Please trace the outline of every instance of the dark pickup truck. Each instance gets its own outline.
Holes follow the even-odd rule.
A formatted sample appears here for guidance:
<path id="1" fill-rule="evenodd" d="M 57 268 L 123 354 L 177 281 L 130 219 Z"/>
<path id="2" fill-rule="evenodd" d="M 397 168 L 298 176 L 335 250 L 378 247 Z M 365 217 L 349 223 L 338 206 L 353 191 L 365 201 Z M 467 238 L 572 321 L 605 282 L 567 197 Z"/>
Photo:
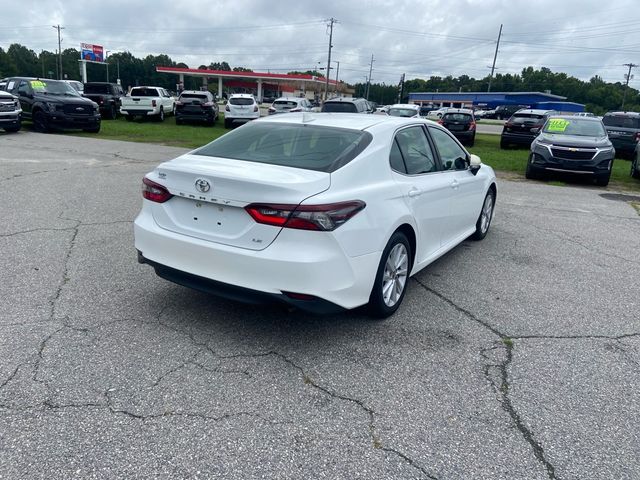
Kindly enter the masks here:
<path id="1" fill-rule="evenodd" d="M 115 83 L 99 82 L 89 82 L 84 85 L 84 97 L 88 98 L 98 104 L 100 112 L 104 118 L 111 119 L 115 119 L 119 110 L 121 103 L 121 97 L 125 95 L 121 86 Z"/>

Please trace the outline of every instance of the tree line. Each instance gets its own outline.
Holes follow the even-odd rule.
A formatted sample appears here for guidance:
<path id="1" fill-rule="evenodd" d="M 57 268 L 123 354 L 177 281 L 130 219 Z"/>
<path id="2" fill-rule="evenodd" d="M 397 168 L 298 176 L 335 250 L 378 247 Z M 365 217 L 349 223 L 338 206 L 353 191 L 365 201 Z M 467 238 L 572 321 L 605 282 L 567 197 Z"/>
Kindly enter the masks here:
<path id="1" fill-rule="evenodd" d="M 625 88 L 622 82 L 606 82 L 597 75 L 585 81 L 561 72 L 553 72 L 547 67 L 538 68 L 525 67 L 520 74 L 498 74 L 492 79 L 491 90 L 497 92 L 546 91 L 566 97 L 568 101 L 583 103 L 588 111 L 601 114 L 607 111 L 620 109 Z M 116 81 L 119 69 L 121 84 L 125 87 L 140 85 L 155 85 L 174 90 L 178 79 L 175 75 L 155 72 L 156 66 L 168 66 L 188 68 L 187 64 L 174 62 L 168 55 L 148 55 L 140 59 L 129 52 L 117 52 L 108 56 L 109 71 L 105 65 L 87 63 L 88 81 Z M 12 44 L 5 50 L 0 46 L 0 78 L 15 75 L 39 77 L 58 78 L 57 53 L 44 50 L 38 53 L 20 44 Z M 479 79 L 462 75 L 458 77 L 448 76 L 444 77 L 432 76 L 428 80 L 417 78 L 405 81 L 403 102 L 407 101 L 408 93 L 425 91 L 432 92 L 487 92 L 490 76 Z M 397 103 L 399 86 L 375 82 L 369 86 L 369 99 L 381 104 Z M 80 50 L 69 48 L 62 51 L 62 70 L 66 78 L 80 81 Z M 624 109 L 632 111 L 640 111 L 640 97 L 637 89 L 628 87 Z M 198 69 L 207 69 L 233 71 L 252 71 L 244 66 L 231 67 L 226 61 L 199 65 Z M 202 79 L 185 76 L 185 89 L 198 89 L 202 84 Z M 355 86 L 355 96 L 365 96 L 366 84 L 358 82 Z M 296 71 L 288 73 L 308 73 L 321 77 L 322 73 L 315 71 L 300 72 Z"/>

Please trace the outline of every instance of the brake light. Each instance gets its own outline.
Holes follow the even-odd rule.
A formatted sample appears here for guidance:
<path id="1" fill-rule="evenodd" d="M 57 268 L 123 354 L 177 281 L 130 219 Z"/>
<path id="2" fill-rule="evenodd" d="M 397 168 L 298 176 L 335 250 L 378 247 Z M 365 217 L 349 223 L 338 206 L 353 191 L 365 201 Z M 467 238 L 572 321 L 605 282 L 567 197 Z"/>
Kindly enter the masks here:
<path id="1" fill-rule="evenodd" d="M 469 126 L 469 130 L 475 130 L 476 128 L 476 122 L 474 121 L 472 121 Z"/>
<path id="2" fill-rule="evenodd" d="M 250 204 L 244 208 L 257 223 L 288 228 L 321 231 L 333 231 L 365 208 L 366 204 L 359 200 L 352 201 L 317 205 L 299 205 L 277 204 L 273 205 L 259 204 Z"/>
<path id="3" fill-rule="evenodd" d="M 272 112 L 276 112 L 276 109 L 273 107 L 269 107 L 269 111 Z"/>
<path id="4" fill-rule="evenodd" d="M 635 141 L 638 142 L 640 141 L 640 132 L 636 132 L 635 137 Z"/>
<path id="5" fill-rule="evenodd" d="M 170 199 L 173 195 L 163 186 L 148 179 L 149 178 L 143 177 L 142 192 L 143 198 L 158 203 L 163 203 Z"/>
<path id="6" fill-rule="evenodd" d="M 153 100 L 152 101 L 152 107 L 156 107 L 157 105 L 157 103 L 155 99 Z"/>
<path id="7" fill-rule="evenodd" d="M 505 127 L 509 128 L 513 128 L 514 126 L 514 124 L 507 122 L 506 124 L 505 122 Z"/>
<path id="8" fill-rule="evenodd" d="M 228 104 L 225 106 L 225 111 L 228 112 L 230 112 L 230 108 Z"/>
<path id="9" fill-rule="evenodd" d="M 256 104 L 254 107 L 254 112 L 258 112 L 259 110 L 259 108 Z"/>
<path id="10" fill-rule="evenodd" d="M 440 119 L 439 119 L 437 123 L 441 125 L 444 125 L 444 120 Z"/>

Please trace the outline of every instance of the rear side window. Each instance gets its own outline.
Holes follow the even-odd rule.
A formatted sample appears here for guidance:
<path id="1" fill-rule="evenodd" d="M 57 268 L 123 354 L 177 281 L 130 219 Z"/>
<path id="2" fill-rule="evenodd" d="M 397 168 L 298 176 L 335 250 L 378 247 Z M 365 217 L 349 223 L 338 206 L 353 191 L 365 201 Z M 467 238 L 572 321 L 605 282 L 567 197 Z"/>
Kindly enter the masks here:
<path id="1" fill-rule="evenodd" d="M 468 114 L 460 113 L 448 113 L 443 116 L 443 120 L 448 121 L 469 122 L 473 121 L 472 120 L 472 116 Z"/>
<path id="2" fill-rule="evenodd" d="M 307 124 L 277 124 L 264 122 L 246 125 L 227 134 L 194 152 L 197 155 L 226 158 L 306 169 L 331 173 L 350 162 L 368 146 L 372 139 L 372 134 L 363 131 L 311 125 Z"/>
<path id="3" fill-rule="evenodd" d="M 629 117 L 625 116 L 613 115 L 603 116 L 603 122 L 605 126 L 609 126 L 625 128 L 640 128 L 640 118 Z"/>
<path id="4" fill-rule="evenodd" d="M 130 96 L 135 97 L 158 97 L 160 96 L 157 90 L 156 89 L 148 88 L 133 88 L 131 91 Z"/>
<path id="5" fill-rule="evenodd" d="M 98 84 L 97 84 L 86 84 L 84 88 L 84 93 L 87 94 L 111 94 L 110 85 Z"/>
<path id="6" fill-rule="evenodd" d="M 252 105 L 254 104 L 254 100 L 252 98 L 240 97 L 232 97 L 229 99 L 229 103 L 233 105 L 239 105 L 243 106 Z"/>
<path id="7" fill-rule="evenodd" d="M 358 109 L 356 108 L 355 104 L 346 102 L 326 102 L 322 108 L 322 112 L 337 113 L 358 113 Z"/>

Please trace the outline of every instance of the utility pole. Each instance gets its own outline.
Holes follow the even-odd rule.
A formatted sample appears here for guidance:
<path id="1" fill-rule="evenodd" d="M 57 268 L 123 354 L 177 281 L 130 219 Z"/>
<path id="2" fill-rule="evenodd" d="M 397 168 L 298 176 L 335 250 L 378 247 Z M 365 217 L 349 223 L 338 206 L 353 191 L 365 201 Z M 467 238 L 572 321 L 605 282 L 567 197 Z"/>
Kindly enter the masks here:
<path id="1" fill-rule="evenodd" d="M 42 78 L 46 78 L 45 73 L 44 57 L 43 53 L 45 52 L 42 50 L 41 51 L 41 55 L 40 53 L 42 68 Z"/>
<path id="2" fill-rule="evenodd" d="M 404 91 L 405 73 L 403 73 L 400 79 L 398 90 L 398 98 L 397 103 L 402 103 L 402 99 Z"/>
<path id="3" fill-rule="evenodd" d="M 623 66 L 628 66 L 628 72 L 625 76 L 626 78 L 625 89 L 624 87 L 622 106 L 621 108 L 624 112 L 624 108 L 629 82 L 632 77 L 631 73 L 631 69 L 636 67 L 639 65 L 631 63 L 623 64 Z"/>
<path id="4" fill-rule="evenodd" d="M 497 39 L 496 47 L 494 55 L 493 63 L 491 68 L 491 72 L 487 92 L 491 92 L 491 86 L 492 80 L 494 73 L 497 57 L 503 26 L 503 24 L 500 25 L 499 33 Z"/>
<path id="5" fill-rule="evenodd" d="M 333 25 L 338 21 L 332 17 L 329 21 L 328 28 L 329 26 L 329 38 L 328 59 L 326 73 L 326 80 L 324 96 L 324 100 L 326 101 L 328 96 L 329 83 L 330 69 L 332 45 L 332 41 Z"/>
<path id="6" fill-rule="evenodd" d="M 374 61 L 374 57 L 372 53 L 370 64 L 370 68 L 369 75 L 367 80 L 367 84 L 366 91 L 365 99 L 368 100 L 370 88 L 371 79 L 373 63 Z"/>
<path id="7" fill-rule="evenodd" d="M 62 79 L 63 77 L 62 59 L 61 50 L 61 30 L 65 30 L 65 27 L 61 27 L 59 24 L 51 27 L 57 30 L 58 40 L 58 60 L 59 68 L 58 79 Z"/>
<path id="8" fill-rule="evenodd" d="M 338 94 L 339 80 L 339 70 L 340 62 L 338 61 L 336 61 L 337 65 L 336 78 L 336 94 Z"/>

